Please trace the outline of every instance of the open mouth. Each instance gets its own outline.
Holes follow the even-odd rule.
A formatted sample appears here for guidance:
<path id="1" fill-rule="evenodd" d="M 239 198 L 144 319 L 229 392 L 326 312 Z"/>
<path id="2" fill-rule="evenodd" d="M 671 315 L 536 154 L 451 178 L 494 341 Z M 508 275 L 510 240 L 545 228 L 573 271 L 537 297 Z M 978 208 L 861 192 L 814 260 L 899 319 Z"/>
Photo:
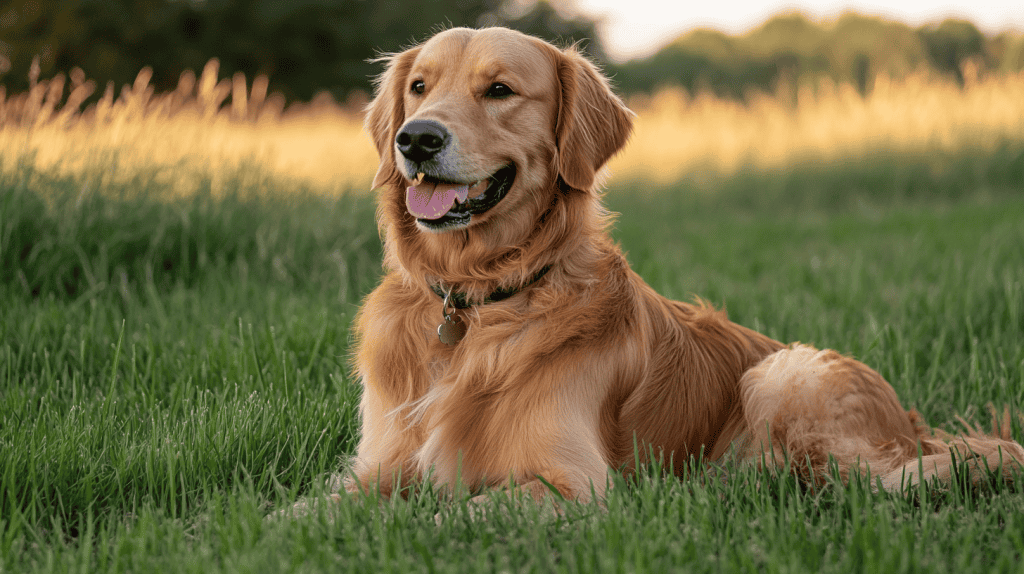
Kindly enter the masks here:
<path id="1" fill-rule="evenodd" d="M 407 189 L 406 203 L 408 211 L 416 217 L 418 223 L 429 230 L 440 231 L 464 227 L 468 225 L 473 214 L 481 214 L 489 210 L 502 200 L 512 186 L 516 173 L 515 164 L 509 164 L 486 178 L 470 183 L 449 182 L 433 178 L 420 173 Z"/>

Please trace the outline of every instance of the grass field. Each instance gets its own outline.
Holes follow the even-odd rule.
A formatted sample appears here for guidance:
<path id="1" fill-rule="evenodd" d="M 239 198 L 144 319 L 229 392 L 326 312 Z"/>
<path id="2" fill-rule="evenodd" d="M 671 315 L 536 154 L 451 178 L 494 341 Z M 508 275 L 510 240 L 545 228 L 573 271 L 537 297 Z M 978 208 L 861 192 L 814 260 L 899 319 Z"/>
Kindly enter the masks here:
<path id="1" fill-rule="evenodd" d="M 152 179 L 154 166 L 160 167 L 165 193 L 189 194 L 206 178 L 215 194 L 233 183 L 222 177 L 257 162 L 266 175 L 300 181 L 319 189 L 364 188 L 376 170 L 377 153 L 362 127 L 360 97 L 341 106 L 323 99 L 284 108 L 281 94 L 267 94 L 267 77 L 218 79 L 218 62 L 212 59 L 198 76 L 187 70 L 175 91 L 157 94 L 149 83 L 153 72 L 144 68 L 134 83 L 117 94 L 111 85 L 98 102 L 82 105 L 97 88 L 80 70 L 35 82 L 27 93 L 6 95 L 0 89 L 0 171 L 23 162 L 45 171 L 73 175 L 104 168 L 103 182 L 125 183 L 139 177 Z M 968 149 L 981 156 L 998 155 L 1003 141 L 1019 141 L 1024 130 L 1024 73 L 1000 74 L 966 66 L 964 86 L 951 79 L 922 71 L 896 81 L 883 76 L 872 79 L 872 90 L 863 97 L 855 87 L 822 81 L 777 89 L 777 94 L 750 93 L 745 104 L 703 93 L 690 97 L 684 90 L 667 88 L 649 97 L 633 96 L 627 102 L 638 115 L 630 144 L 610 162 L 612 183 L 645 182 L 665 186 L 685 179 L 704 189 L 716 189 L 721 178 L 731 178 L 750 170 L 771 171 L 802 165 L 909 155 L 930 171 L 945 172 Z"/>
<path id="2" fill-rule="evenodd" d="M 1024 483 L 878 494 L 864 482 L 807 492 L 791 478 L 740 470 L 723 481 L 696 470 L 682 482 L 651 472 L 616 480 L 605 509 L 570 505 L 564 516 L 552 519 L 532 504 L 496 495 L 493 504 L 506 509 L 483 522 L 468 520 L 463 501 L 440 502 L 429 491 L 391 502 L 354 501 L 296 520 L 265 521 L 266 514 L 320 489 L 324 478 L 354 449 L 358 392 L 347 371 L 349 320 L 380 274 L 380 249 L 369 196 L 330 193 L 250 167 L 194 179 L 185 197 L 159 168 L 116 179 L 99 168 L 69 174 L 42 170 L 25 163 L 0 172 L 0 572 L 576 572 L 1019 572 L 1024 562 Z M 619 184 L 610 189 L 607 202 L 621 215 L 614 232 L 637 270 L 658 290 L 677 299 L 701 295 L 728 308 L 733 319 L 784 341 L 797 340 L 850 353 L 877 368 L 932 424 L 952 430 L 957 413 L 985 422 L 985 404 L 1024 406 L 1024 147 L 1008 144 L 980 153 L 951 157 L 938 172 L 930 162 L 880 157 L 865 163 L 739 175 L 720 181 L 712 194 L 704 186 Z M 1021 421 L 1014 420 L 1013 437 L 1022 440 Z"/>
<path id="3" fill-rule="evenodd" d="M 876 494 L 866 482 L 808 492 L 790 478 L 745 470 L 710 476 L 697 467 L 682 482 L 651 469 L 637 477 L 616 477 L 605 507 L 571 505 L 556 519 L 530 503 L 496 495 L 488 521 L 470 521 L 463 501 L 441 502 L 427 489 L 405 501 L 352 501 L 299 520 L 265 520 L 275 510 L 317 492 L 355 446 L 357 389 L 348 372 L 349 324 L 360 300 L 379 279 L 381 250 L 367 188 L 377 160 L 356 112 L 327 105 L 283 113 L 263 80 L 219 80 L 212 62 L 199 78 L 186 75 L 175 93 L 153 95 L 146 72 L 116 100 L 111 89 L 98 104 L 78 110 L 92 87 L 80 72 L 39 82 L 26 94 L 0 95 L 0 572 L 575 572 L 1019 572 L 1024 565 L 1024 483 L 924 488 L 901 494 Z M 613 230 L 636 270 L 661 293 L 684 300 L 698 295 L 728 309 L 732 319 L 782 340 L 835 348 L 875 366 L 933 425 L 953 431 L 957 414 L 986 422 L 986 403 L 1024 410 L 1024 76 L 970 76 L 963 90 L 940 78 L 912 77 L 899 85 L 879 79 L 865 99 L 840 86 L 800 87 L 795 101 L 755 97 L 747 107 L 703 96 L 690 99 L 670 90 L 640 102 L 635 139 L 615 161 L 607 202 L 622 215 Z M 1021 420 L 1013 419 L 1013 436 L 1022 441 Z"/>

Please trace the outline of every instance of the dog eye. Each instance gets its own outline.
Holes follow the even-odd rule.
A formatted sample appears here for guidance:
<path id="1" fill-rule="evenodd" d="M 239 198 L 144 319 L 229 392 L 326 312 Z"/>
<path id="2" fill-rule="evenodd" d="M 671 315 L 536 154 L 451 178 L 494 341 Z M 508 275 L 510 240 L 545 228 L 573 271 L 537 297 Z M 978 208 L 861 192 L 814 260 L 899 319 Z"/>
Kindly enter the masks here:
<path id="1" fill-rule="evenodd" d="M 410 86 L 411 91 L 417 94 L 423 94 L 425 90 L 425 83 L 421 80 L 417 80 L 412 82 L 411 87 Z"/>
<path id="2" fill-rule="evenodd" d="M 486 97 L 494 99 L 503 99 L 516 94 L 510 87 L 503 83 L 497 82 L 490 86 L 485 94 Z"/>

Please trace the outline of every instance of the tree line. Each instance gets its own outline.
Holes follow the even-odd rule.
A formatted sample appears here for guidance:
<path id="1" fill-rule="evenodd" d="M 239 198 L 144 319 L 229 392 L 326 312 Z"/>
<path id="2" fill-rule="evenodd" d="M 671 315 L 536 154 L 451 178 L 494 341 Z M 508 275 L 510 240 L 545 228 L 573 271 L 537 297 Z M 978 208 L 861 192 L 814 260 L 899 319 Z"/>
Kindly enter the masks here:
<path id="1" fill-rule="evenodd" d="M 831 23 L 815 23 L 799 13 L 778 15 L 748 33 L 735 36 L 712 30 L 696 30 L 684 35 L 648 59 L 613 66 L 616 82 L 628 91 L 650 92 L 666 84 L 682 86 L 693 92 L 705 90 L 720 96 L 742 98 L 752 90 L 773 92 L 782 84 L 793 86 L 820 78 L 854 85 L 863 93 L 869 90 L 872 80 L 882 73 L 896 79 L 924 69 L 963 82 L 965 65 L 969 63 L 975 70 L 1014 73 L 1024 70 L 1024 35 L 1006 33 L 987 37 L 972 22 L 952 19 L 916 28 L 877 17 L 848 13 Z"/>
<path id="2" fill-rule="evenodd" d="M 200 71 L 211 58 L 219 58 L 222 77 L 242 71 L 249 79 L 261 74 L 270 77 L 270 89 L 281 92 L 289 101 L 308 101 L 318 90 L 326 90 L 341 100 L 354 90 L 369 91 L 371 77 L 380 72 L 380 65 L 369 62 L 376 54 L 401 50 L 440 29 L 455 26 L 505 25 L 551 39 L 595 37 L 593 22 L 566 16 L 545 0 L 521 11 L 503 0 L 135 0 L 5 0 L 0 7 L 0 79 L 9 92 L 25 90 L 35 58 L 42 78 L 77 67 L 101 85 L 111 80 L 118 86 L 131 82 L 145 65 L 153 69 L 152 84 L 157 90 L 172 90 L 184 70 Z M 599 45 L 594 44 L 590 52 L 604 57 Z"/>
<path id="3" fill-rule="evenodd" d="M 504 0 L 189 0 L 6 0 L 0 7 L 0 80 L 9 94 L 25 90 L 33 79 L 81 69 L 88 78 L 118 86 L 130 83 L 144 66 L 153 69 L 151 84 L 158 90 L 174 89 L 183 70 L 200 70 L 211 57 L 219 59 L 222 78 L 241 72 L 247 76 L 268 75 L 271 90 L 280 92 L 290 101 L 307 101 L 323 89 L 341 101 L 356 91 L 367 93 L 380 66 L 369 61 L 377 54 L 401 50 L 440 29 L 455 26 L 506 25 L 563 45 L 582 39 L 588 53 L 605 67 L 623 93 L 651 92 L 667 84 L 741 98 L 751 90 L 772 91 L 783 81 L 791 84 L 822 76 L 868 89 L 871 79 L 881 72 L 897 77 L 925 68 L 962 80 L 963 62 L 970 61 L 984 69 L 1014 72 L 1024 69 L 1024 36 L 1005 34 L 987 37 L 968 21 L 948 20 L 938 25 L 916 28 L 879 18 L 848 14 L 831 24 L 819 24 L 797 14 L 780 15 L 746 34 L 734 36 L 711 30 L 691 31 L 649 58 L 621 63 L 610 62 L 596 34 L 596 23 L 576 15 L 547 0 L 526 4 Z"/>

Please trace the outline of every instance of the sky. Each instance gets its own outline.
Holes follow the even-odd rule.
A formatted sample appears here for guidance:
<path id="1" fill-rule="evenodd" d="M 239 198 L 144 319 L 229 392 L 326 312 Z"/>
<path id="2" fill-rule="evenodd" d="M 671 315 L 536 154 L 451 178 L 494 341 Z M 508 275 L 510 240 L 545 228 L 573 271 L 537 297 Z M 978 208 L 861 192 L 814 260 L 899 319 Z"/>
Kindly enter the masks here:
<path id="1" fill-rule="evenodd" d="M 994 33 L 1006 30 L 1024 31 L 1024 0 L 839 0 L 831 2 L 817 0 L 793 0 L 785 2 L 759 2 L 748 0 L 575 0 L 576 9 L 588 15 L 604 17 L 600 30 L 605 47 L 614 59 L 622 61 L 630 58 L 650 55 L 683 33 L 696 28 L 714 28 L 730 33 L 740 33 L 755 27 L 779 12 L 798 10 L 815 19 L 833 19 L 848 11 L 880 16 L 917 26 L 953 17 L 971 20 L 985 33 Z"/>

